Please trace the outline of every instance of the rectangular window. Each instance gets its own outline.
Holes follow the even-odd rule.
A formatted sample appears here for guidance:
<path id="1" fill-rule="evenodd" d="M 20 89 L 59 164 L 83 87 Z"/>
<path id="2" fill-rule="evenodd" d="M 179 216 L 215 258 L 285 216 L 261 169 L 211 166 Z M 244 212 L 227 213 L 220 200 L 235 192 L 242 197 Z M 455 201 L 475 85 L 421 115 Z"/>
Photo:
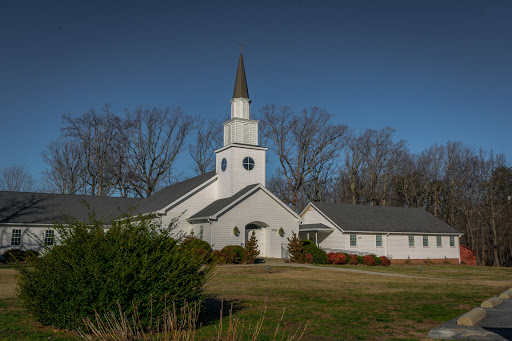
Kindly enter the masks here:
<path id="1" fill-rule="evenodd" d="M 428 247 L 429 245 L 428 240 L 428 236 L 423 236 L 423 247 Z"/>
<path id="2" fill-rule="evenodd" d="M 415 245 L 414 240 L 414 236 L 408 236 L 409 242 L 409 247 L 414 247 Z"/>
<path id="3" fill-rule="evenodd" d="M 54 245 L 54 231 L 52 230 L 47 230 L 45 231 L 44 244 L 49 246 Z"/>
<path id="4" fill-rule="evenodd" d="M 382 247 L 382 235 L 376 235 L 376 246 L 378 247 Z"/>
<path id="5" fill-rule="evenodd" d="M 436 236 L 437 243 L 437 247 L 442 247 L 442 236 Z"/>
<path id="6" fill-rule="evenodd" d="M 11 245 L 21 245 L 21 230 L 17 229 L 14 229 L 13 231 L 12 229 Z"/>
<path id="7" fill-rule="evenodd" d="M 202 240 L 203 240 L 204 228 L 201 224 L 199 234 L 199 239 Z"/>
<path id="8" fill-rule="evenodd" d="M 455 238 L 454 236 L 450 236 L 450 247 L 455 247 Z"/>
<path id="9" fill-rule="evenodd" d="M 350 244 L 351 248 L 353 246 L 357 246 L 357 236 L 355 234 L 351 234 L 353 235 L 350 235 Z"/>

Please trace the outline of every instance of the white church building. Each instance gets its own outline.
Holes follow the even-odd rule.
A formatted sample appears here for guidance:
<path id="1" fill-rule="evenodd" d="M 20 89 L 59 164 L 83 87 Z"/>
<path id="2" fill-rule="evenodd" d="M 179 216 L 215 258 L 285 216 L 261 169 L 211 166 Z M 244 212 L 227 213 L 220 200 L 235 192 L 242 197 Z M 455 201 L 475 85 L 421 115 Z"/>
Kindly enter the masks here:
<path id="1" fill-rule="evenodd" d="M 186 235 L 191 233 L 208 242 L 216 250 L 228 245 L 244 245 L 250 234 L 255 231 L 261 256 L 280 258 L 286 256 L 285 247 L 293 233 L 299 234 L 303 239 L 312 239 L 323 249 L 365 254 L 370 252 L 379 255 L 387 255 L 395 259 L 449 259 L 459 262 L 459 232 L 423 210 L 414 209 L 311 203 L 299 216 L 266 188 L 266 149 L 258 144 L 258 121 L 251 119 L 249 96 L 242 54 L 240 56 L 231 106 L 231 118 L 224 123 L 224 146 L 216 151 L 216 170 L 164 188 L 145 199 L 18 192 L 0 192 L 0 254 L 10 248 L 31 249 L 41 247 L 31 236 L 36 234 L 45 244 L 53 244 L 55 237 L 51 226 L 65 215 L 86 221 L 88 213 L 84 200 L 98 216 L 104 216 L 107 223 L 121 214 L 132 210 L 138 214 L 150 215 L 165 225 L 178 218 L 177 231 Z"/>

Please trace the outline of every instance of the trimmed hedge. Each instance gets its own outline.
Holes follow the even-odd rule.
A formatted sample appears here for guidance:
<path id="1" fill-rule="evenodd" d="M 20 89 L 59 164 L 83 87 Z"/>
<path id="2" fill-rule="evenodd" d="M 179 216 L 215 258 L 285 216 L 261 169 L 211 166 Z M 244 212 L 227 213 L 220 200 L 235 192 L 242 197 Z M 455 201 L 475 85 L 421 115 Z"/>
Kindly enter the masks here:
<path id="1" fill-rule="evenodd" d="M 313 263 L 316 264 L 327 264 L 327 253 L 323 250 L 319 248 L 314 244 L 309 244 L 304 247 L 304 252 L 307 254 L 305 255 L 310 254 L 313 258 Z"/>

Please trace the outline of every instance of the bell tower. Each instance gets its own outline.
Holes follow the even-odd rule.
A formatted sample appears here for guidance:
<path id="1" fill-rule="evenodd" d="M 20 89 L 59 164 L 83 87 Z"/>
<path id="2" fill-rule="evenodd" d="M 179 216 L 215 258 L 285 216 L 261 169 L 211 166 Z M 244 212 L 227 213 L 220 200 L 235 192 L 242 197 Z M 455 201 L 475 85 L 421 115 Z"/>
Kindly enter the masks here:
<path id="1" fill-rule="evenodd" d="M 258 145 L 258 121 L 250 119 L 250 105 L 252 101 L 249 99 L 249 95 L 242 52 L 240 53 L 233 94 L 233 98 L 230 100 L 231 106 L 231 118 L 227 121 L 223 123 L 224 129 L 224 140 L 223 147 L 215 151 L 216 155 L 216 169 L 218 176 L 220 198 L 232 196 L 246 186 L 259 183 L 265 186 L 265 153 L 267 149 Z"/>

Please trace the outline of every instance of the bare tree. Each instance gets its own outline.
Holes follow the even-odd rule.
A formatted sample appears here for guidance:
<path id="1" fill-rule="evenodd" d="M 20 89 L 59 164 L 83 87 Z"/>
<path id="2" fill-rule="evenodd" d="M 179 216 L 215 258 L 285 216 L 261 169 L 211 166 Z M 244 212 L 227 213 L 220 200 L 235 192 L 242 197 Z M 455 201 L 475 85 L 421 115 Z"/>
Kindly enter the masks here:
<path id="1" fill-rule="evenodd" d="M 196 137 L 195 144 L 191 144 L 189 147 L 189 152 L 194 162 L 194 170 L 197 175 L 204 174 L 215 169 L 215 156 L 214 151 L 222 146 L 223 135 L 222 126 L 217 120 L 209 120 L 207 121 L 198 117 L 194 126 L 196 133 Z"/>
<path id="2" fill-rule="evenodd" d="M 32 176 L 23 166 L 17 165 L 14 165 L 7 167 L 0 170 L 0 190 L 23 192 L 29 192 L 35 190 L 36 184 L 36 180 Z"/>
<path id="3" fill-rule="evenodd" d="M 126 167 L 131 188 L 139 197 L 147 197 L 164 185 L 165 179 L 170 179 L 169 173 L 178 154 L 182 151 L 186 136 L 192 130 L 193 119 L 189 116 L 184 114 L 180 106 L 172 110 L 168 108 L 162 109 L 157 108 L 147 109 L 139 107 L 132 113 L 128 113 L 126 135 L 126 148 L 127 152 Z"/>
<path id="4" fill-rule="evenodd" d="M 348 126 L 340 124 L 335 124 L 331 122 L 332 115 L 326 111 L 315 107 L 304 109 L 298 116 L 287 106 L 277 108 L 275 105 L 267 105 L 261 109 L 262 123 L 263 128 L 262 133 L 264 137 L 271 142 L 271 149 L 278 155 L 281 174 L 286 180 L 290 197 L 286 203 L 294 210 L 298 209 L 299 196 L 305 185 L 311 185 L 314 189 L 316 181 L 320 183 L 334 169 L 330 166 L 338 156 L 340 151 L 346 143 L 349 133 Z M 312 192 L 314 196 L 318 192 L 315 188 Z"/>
<path id="5" fill-rule="evenodd" d="M 63 126 L 62 131 L 64 136 L 75 140 L 79 142 L 83 151 L 85 176 L 84 180 L 87 185 L 88 193 L 92 195 L 109 195 L 114 189 L 111 170 L 113 160 L 115 159 L 113 154 L 114 146 L 123 130 L 122 120 L 116 115 L 112 113 L 109 106 L 105 105 L 99 114 L 93 108 L 86 113 L 79 117 L 75 118 L 68 114 L 63 115 Z"/>
<path id="6" fill-rule="evenodd" d="M 42 153 L 43 160 L 48 167 L 43 173 L 43 182 L 45 191 L 63 194 L 81 194 L 86 192 L 84 167 L 85 161 L 85 154 L 82 145 L 76 140 L 62 140 L 58 141 L 52 141 Z"/>

